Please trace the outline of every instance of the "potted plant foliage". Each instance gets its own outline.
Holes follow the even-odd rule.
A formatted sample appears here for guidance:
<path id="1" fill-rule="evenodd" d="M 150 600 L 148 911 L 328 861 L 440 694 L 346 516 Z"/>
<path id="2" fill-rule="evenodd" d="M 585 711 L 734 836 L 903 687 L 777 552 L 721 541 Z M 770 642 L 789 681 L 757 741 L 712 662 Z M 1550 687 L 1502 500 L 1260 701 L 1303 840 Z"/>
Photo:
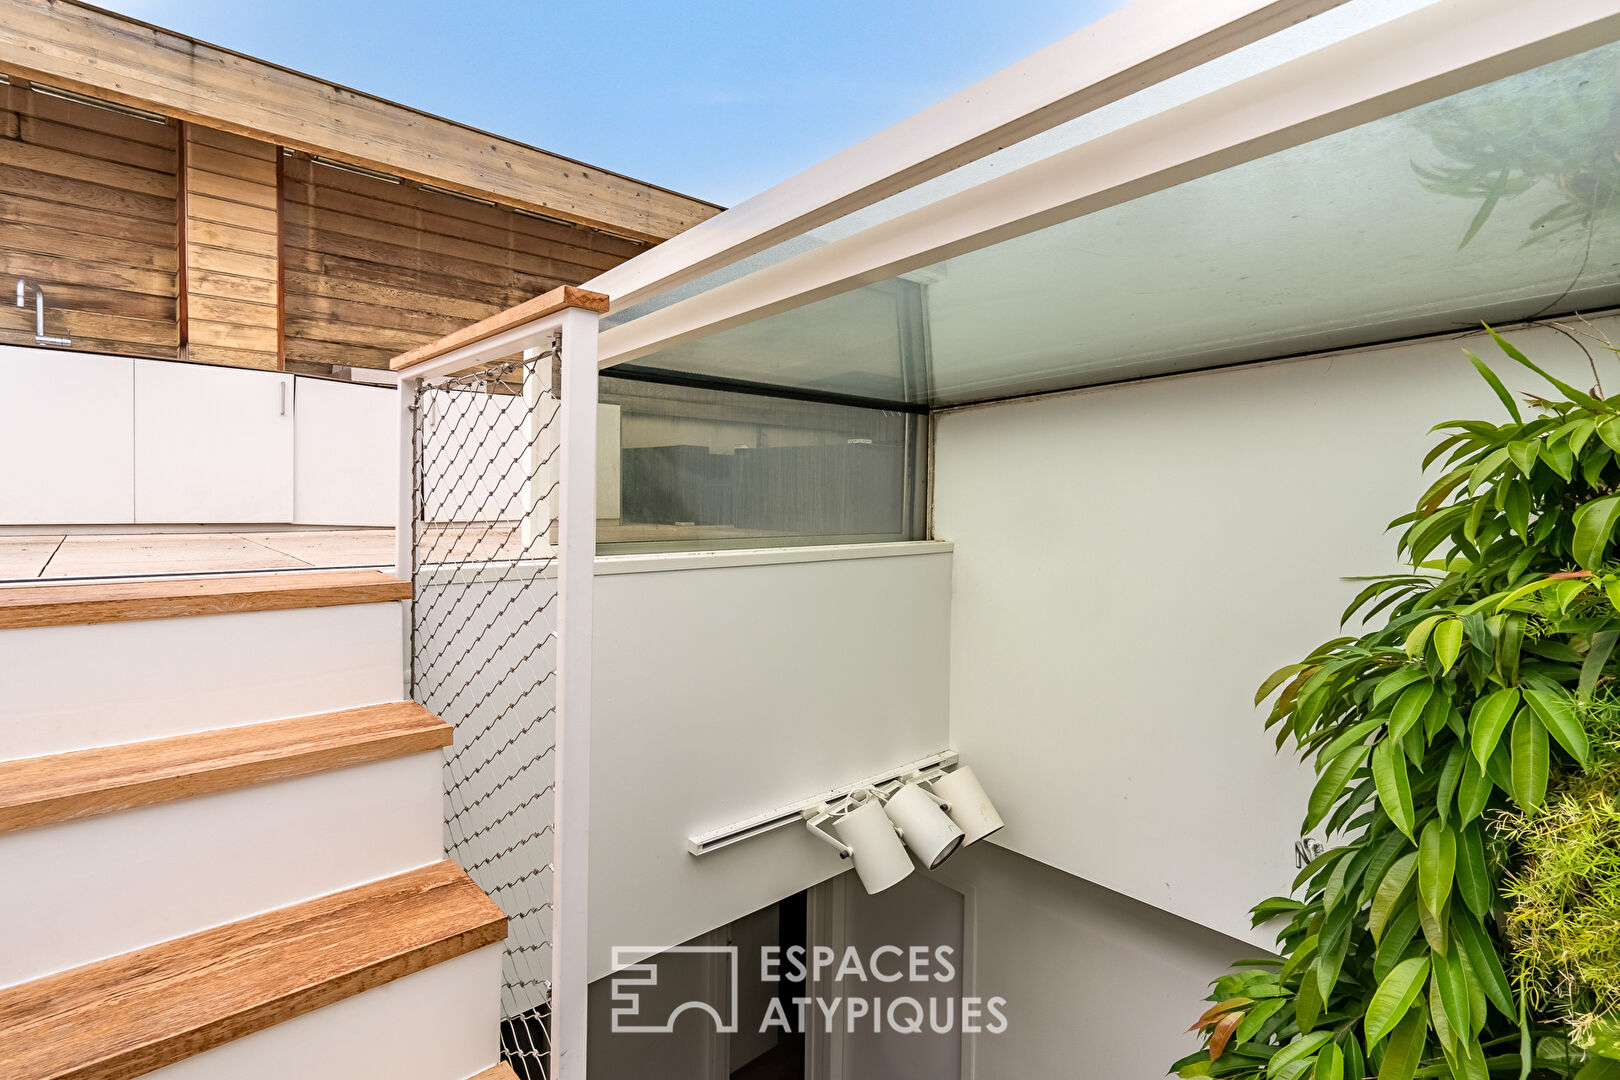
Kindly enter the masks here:
<path id="1" fill-rule="evenodd" d="M 1620 1078 L 1620 652 L 1620 548 L 1620 401 L 1558 381 L 1492 331 L 1504 354 L 1543 377 L 1557 393 L 1531 398 L 1525 413 L 1485 362 L 1467 354 L 1509 413 L 1505 424 L 1468 419 L 1438 425 L 1442 437 L 1423 463 L 1443 473 L 1395 525 L 1412 572 L 1371 580 L 1344 613 L 1380 627 L 1330 641 L 1265 680 L 1255 701 L 1276 696 L 1266 724 L 1313 763 L 1318 777 L 1305 815 L 1304 832 L 1325 828 L 1330 846 L 1298 875 L 1293 896 L 1268 898 L 1253 909 L 1256 924 L 1278 919 L 1280 958 L 1246 961 L 1214 983 L 1213 1004 L 1195 1023 L 1205 1048 L 1171 1067 L 1177 1075 L 1285 1080 L 1537 1077 Z"/>

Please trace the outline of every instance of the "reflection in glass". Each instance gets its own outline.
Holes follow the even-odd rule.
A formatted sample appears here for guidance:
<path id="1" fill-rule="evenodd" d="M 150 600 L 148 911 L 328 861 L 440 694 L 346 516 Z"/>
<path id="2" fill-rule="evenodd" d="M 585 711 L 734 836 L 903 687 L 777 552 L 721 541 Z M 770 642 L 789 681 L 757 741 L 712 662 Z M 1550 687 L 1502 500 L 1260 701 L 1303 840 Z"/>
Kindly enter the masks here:
<path id="1" fill-rule="evenodd" d="M 1616 214 L 1620 46 L 1608 46 L 966 254 L 903 276 L 664 350 L 638 362 L 648 368 L 863 396 L 898 388 L 897 401 L 936 407 L 1219 366 L 1620 304 L 1620 214 Z M 907 318 L 877 319 L 901 287 L 917 290 Z"/>
<path id="2" fill-rule="evenodd" d="M 601 382 L 603 446 L 599 463 L 599 544 L 605 552 L 912 539 L 921 537 L 920 484 L 925 418 L 913 412 L 796 399 L 701 386 L 676 385 L 605 375 Z"/>

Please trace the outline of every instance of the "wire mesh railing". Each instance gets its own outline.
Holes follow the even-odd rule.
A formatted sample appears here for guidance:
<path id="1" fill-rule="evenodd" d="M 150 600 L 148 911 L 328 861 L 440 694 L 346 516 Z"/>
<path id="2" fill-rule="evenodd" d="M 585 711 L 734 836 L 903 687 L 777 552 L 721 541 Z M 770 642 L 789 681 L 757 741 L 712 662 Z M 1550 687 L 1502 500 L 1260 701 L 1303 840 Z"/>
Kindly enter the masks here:
<path id="1" fill-rule="evenodd" d="M 560 407 L 553 383 L 561 344 L 553 345 L 451 377 L 420 380 L 413 397 L 413 458 L 411 678 L 414 697 L 453 726 L 455 735 L 444 761 L 446 849 L 510 918 L 502 971 L 502 1053 L 522 1080 L 550 1078 L 552 952 L 555 923 L 555 883 L 559 570 L 558 539 Z"/>

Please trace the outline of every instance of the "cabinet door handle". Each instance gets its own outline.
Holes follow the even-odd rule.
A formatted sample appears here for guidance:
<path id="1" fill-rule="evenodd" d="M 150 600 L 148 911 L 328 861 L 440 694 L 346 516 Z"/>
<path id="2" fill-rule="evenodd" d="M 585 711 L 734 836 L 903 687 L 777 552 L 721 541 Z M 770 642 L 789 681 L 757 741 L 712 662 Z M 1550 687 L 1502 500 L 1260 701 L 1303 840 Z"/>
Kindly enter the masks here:
<path id="1" fill-rule="evenodd" d="M 280 395 L 280 416 L 286 416 L 286 382 L 279 383 Z"/>

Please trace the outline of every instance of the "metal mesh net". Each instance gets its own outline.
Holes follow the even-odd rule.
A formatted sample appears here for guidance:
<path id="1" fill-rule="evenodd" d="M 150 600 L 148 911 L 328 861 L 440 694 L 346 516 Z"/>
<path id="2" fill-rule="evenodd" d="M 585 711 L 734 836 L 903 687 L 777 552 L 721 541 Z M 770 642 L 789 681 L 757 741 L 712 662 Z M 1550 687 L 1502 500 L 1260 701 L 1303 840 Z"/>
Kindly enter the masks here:
<path id="1" fill-rule="evenodd" d="M 414 398 L 414 538 L 411 673 L 414 697 L 454 727 L 455 736 L 444 762 L 446 850 L 510 917 L 503 964 L 503 1055 L 522 1080 L 540 1080 L 548 1075 L 553 899 L 558 563 L 556 546 L 560 406 L 551 386 L 559 344 L 449 378 L 422 381 Z"/>

